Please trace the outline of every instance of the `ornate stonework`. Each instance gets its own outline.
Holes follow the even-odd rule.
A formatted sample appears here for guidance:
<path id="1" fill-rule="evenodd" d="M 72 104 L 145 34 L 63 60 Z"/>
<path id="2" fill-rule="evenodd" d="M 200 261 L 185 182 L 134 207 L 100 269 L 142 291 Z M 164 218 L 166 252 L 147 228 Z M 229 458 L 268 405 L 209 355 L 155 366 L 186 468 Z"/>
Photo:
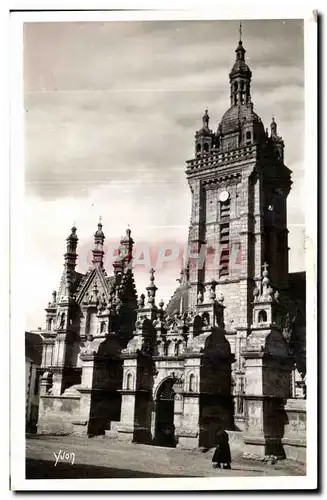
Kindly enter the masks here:
<path id="1" fill-rule="evenodd" d="M 241 40 L 236 49 L 236 59 L 230 74 L 230 105 L 214 132 L 209 126 L 210 118 L 207 109 L 202 118 L 202 127 L 196 132 L 194 158 L 187 161 L 186 173 L 192 200 L 187 254 L 176 291 L 166 306 L 163 302 L 156 303 L 157 287 L 153 268 L 145 292 L 137 298 L 132 267 L 134 242 L 129 228 L 121 239 L 118 254 L 113 264 L 113 276 L 108 276 L 103 265 L 105 234 L 100 220 L 95 233 L 92 264 L 85 276 L 76 271 L 78 232 L 74 226 L 67 239 L 64 267 L 58 292 L 54 292 L 46 310 L 46 329 L 43 348 L 44 396 L 57 398 L 58 404 L 40 405 L 39 431 L 50 429 L 57 417 L 50 409 L 60 407 L 60 397 L 74 398 L 74 418 L 65 414 L 62 420 L 65 431 L 92 435 L 104 433 L 111 422 L 118 422 L 118 437 L 135 441 L 185 447 L 213 446 L 218 425 L 230 430 L 243 425 L 247 430 L 250 419 L 246 411 L 253 411 L 253 427 L 262 425 L 265 409 L 257 397 L 285 398 L 289 371 L 289 353 L 295 358 L 299 376 L 292 382 L 299 392 L 305 393 L 305 369 L 303 343 L 303 320 L 300 343 L 297 333 L 300 315 L 291 316 L 288 297 L 288 253 L 286 203 L 291 184 L 291 173 L 284 163 L 284 144 L 273 118 L 269 134 L 255 111 L 250 92 L 252 73 L 245 60 L 245 50 Z M 269 373 L 269 382 L 258 384 L 253 374 Z M 261 431 L 248 443 L 264 439 Z M 201 265 L 198 258 L 204 248 L 205 256 Z M 214 256 L 210 262 L 209 249 Z"/>

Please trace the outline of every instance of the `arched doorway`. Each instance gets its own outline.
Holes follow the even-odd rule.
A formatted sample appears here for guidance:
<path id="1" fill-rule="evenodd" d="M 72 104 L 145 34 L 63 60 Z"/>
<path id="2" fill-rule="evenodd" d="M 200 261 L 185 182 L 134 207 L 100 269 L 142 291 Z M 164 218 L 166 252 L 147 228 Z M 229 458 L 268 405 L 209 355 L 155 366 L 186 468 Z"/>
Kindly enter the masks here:
<path id="1" fill-rule="evenodd" d="M 174 417 L 175 392 L 173 387 L 177 379 L 169 378 L 162 383 L 157 393 L 156 404 L 156 416 L 155 439 L 155 444 L 159 446 L 174 447 L 176 446 L 175 436 Z"/>

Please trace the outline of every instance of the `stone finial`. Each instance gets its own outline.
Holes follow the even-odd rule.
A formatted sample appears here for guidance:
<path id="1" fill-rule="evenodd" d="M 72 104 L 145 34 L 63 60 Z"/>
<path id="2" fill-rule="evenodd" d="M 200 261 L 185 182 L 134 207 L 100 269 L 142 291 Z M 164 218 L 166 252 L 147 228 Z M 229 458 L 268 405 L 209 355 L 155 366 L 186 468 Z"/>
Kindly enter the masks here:
<path id="1" fill-rule="evenodd" d="M 202 118 L 203 122 L 203 127 L 207 129 L 209 125 L 209 120 L 210 118 L 208 114 L 208 109 L 206 109 L 204 114 Z"/>
<path id="2" fill-rule="evenodd" d="M 162 321 L 164 320 L 164 308 L 163 310 L 164 306 L 164 302 L 161 298 L 161 300 L 158 305 L 159 305 L 159 310 L 158 312 L 159 320 Z"/>
<path id="3" fill-rule="evenodd" d="M 271 133 L 271 137 L 276 137 L 277 135 L 277 125 L 275 121 L 275 119 L 276 118 L 272 117 L 272 121 L 270 125 Z"/>
<path id="4" fill-rule="evenodd" d="M 128 266 L 131 263 L 132 259 L 134 241 L 131 235 L 131 230 L 129 226 L 128 226 L 127 230 L 126 228 L 125 236 L 122 237 L 120 241 L 120 252 L 124 260 L 125 263 L 126 261 Z"/>
<path id="5" fill-rule="evenodd" d="M 263 269 L 262 278 L 263 276 L 262 283 L 262 289 L 261 300 L 272 301 L 272 297 L 273 291 L 272 287 L 270 285 L 270 280 L 268 274 L 268 264 L 265 262 L 263 266 L 262 265 Z"/>
<path id="6" fill-rule="evenodd" d="M 138 300 L 138 308 L 141 309 L 144 307 L 145 301 L 145 295 L 143 294 L 141 294 L 140 298 Z"/>
<path id="7" fill-rule="evenodd" d="M 259 299 L 260 291 L 256 285 L 253 291 L 254 302 L 257 302 Z"/>
<path id="8" fill-rule="evenodd" d="M 75 253 L 76 251 L 78 239 L 77 234 L 77 229 L 74 224 L 69 235 L 66 240 L 67 244 L 67 253 Z"/>
<path id="9" fill-rule="evenodd" d="M 57 297 L 57 293 L 58 292 L 54 291 L 52 293 L 52 304 L 56 304 Z"/>
<path id="10" fill-rule="evenodd" d="M 198 293 L 197 297 L 198 303 L 198 304 L 202 304 L 204 299 L 203 292 L 200 290 Z"/>
<path id="11" fill-rule="evenodd" d="M 186 274 L 185 270 L 182 268 L 180 272 L 180 277 L 175 280 L 181 284 L 183 284 L 185 280 Z"/>
<path id="12" fill-rule="evenodd" d="M 263 274 L 262 272 L 263 279 L 267 279 L 268 277 L 268 269 L 269 265 L 265 262 L 262 267 L 263 269 Z"/>
<path id="13" fill-rule="evenodd" d="M 103 242 L 105 238 L 104 234 L 102 230 L 103 225 L 102 224 L 102 218 L 100 215 L 96 232 L 94 233 L 95 243 L 95 244 L 99 243 L 103 243 Z"/>
<path id="14" fill-rule="evenodd" d="M 279 299 L 280 293 L 277 289 L 274 293 L 274 300 L 277 302 L 279 302 Z"/>
<path id="15" fill-rule="evenodd" d="M 150 274 L 150 282 L 148 286 L 146 288 L 148 295 L 148 303 L 152 305 L 154 305 L 155 299 L 155 295 L 158 288 L 156 286 L 154 282 L 155 278 L 154 277 L 155 270 L 152 268 L 151 267 Z"/>
<path id="16" fill-rule="evenodd" d="M 216 299 L 216 287 L 218 283 L 216 280 L 212 279 L 210 285 L 210 298 L 213 303 Z"/>
<path id="17" fill-rule="evenodd" d="M 221 304 L 223 304 L 224 300 L 224 296 L 221 292 L 218 298 L 218 302 Z"/>

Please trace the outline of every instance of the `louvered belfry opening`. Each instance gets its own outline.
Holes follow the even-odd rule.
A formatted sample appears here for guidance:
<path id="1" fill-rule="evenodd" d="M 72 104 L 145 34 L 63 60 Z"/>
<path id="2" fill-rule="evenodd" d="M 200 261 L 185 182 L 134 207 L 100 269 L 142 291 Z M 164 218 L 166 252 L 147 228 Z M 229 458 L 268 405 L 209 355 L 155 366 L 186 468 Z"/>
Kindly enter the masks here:
<path id="1" fill-rule="evenodd" d="M 220 202 L 220 225 L 219 227 L 220 235 L 219 241 L 220 245 L 220 255 L 219 276 L 227 276 L 229 273 L 230 247 L 230 198 L 225 202 Z"/>

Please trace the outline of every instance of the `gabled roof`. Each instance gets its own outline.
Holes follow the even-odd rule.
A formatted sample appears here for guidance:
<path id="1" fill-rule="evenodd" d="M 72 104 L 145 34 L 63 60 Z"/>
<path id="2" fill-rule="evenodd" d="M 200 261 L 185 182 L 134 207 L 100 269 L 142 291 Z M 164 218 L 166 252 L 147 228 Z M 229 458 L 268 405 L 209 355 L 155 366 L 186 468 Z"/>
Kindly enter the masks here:
<path id="1" fill-rule="evenodd" d="M 104 269 L 102 269 L 95 267 L 89 270 L 81 280 L 77 291 L 76 300 L 79 303 L 81 303 L 86 293 L 89 289 L 95 278 L 96 279 L 107 299 L 109 299 L 109 295 L 115 281 L 115 277 L 113 276 L 108 277 Z"/>
<path id="2" fill-rule="evenodd" d="M 166 310 L 166 317 L 173 316 L 177 312 L 183 313 L 187 311 L 188 307 L 188 284 L 186 283 L 178 286 L 170 300 L 167 305 Z"/>
<path id="3" fill-rule="evenodd" d="M 64 267 L 63 272 L 60 280 L 59 289 L 58 287 L 57 298 L 59 302 L 61 300 L 60 299 L 65 292 L 65 286 L 66 270 Z M 80 285 L 84 278 L 84 274 L 79 272 L 75 272 L 75 278 L 73 282 L 72 283 L 72 292 L 75 293 L 78 289 Z"/>
<path id="4" fill-rule="evenodd" d="M 26 331 L 25 334 L 25 357 L 37 365 L 41 365 L 42 357 L 42 338 L 40 334 L 30 332 Z"/>

